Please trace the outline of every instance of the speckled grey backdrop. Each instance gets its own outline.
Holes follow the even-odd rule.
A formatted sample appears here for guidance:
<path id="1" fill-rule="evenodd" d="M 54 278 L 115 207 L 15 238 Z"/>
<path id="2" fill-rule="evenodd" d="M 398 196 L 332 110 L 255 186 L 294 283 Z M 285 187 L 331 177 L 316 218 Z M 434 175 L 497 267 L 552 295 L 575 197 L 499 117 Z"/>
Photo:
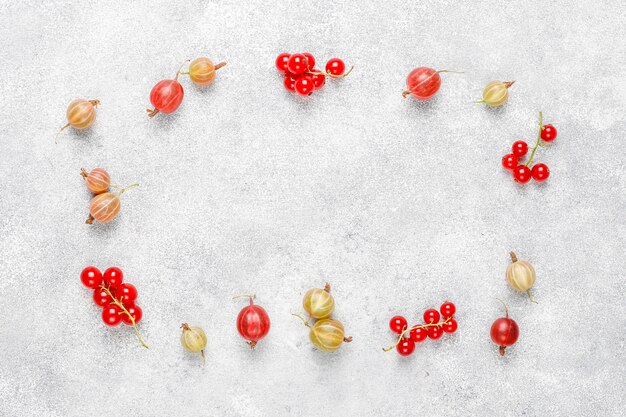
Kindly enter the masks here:
<path id="1" fill-rule="evenodd" d="M 0 6 L 1 195 L 0 202 L 0 416 L 393 416 L 616 416 L 625 406 L 625 166 L 624 4 L 619 1 L 523 1 L 505 2 L 402 1 L 304 2 L 251 1 L 3 2 Z M 120 266 L 139 290 L 145 318 L 139 327 L 152 349 L 141 349 L 129 328 L 105 329 L 87 290 L 80 285 L 79 272 L 87 264 Z M 324 60 L 337 55 L 356 67 L 353 73 L 306 100 L 286 93 L 273 64 L 278 52 L 307 50 Z M 303 292 L 331 280 L 340 318 L 355 341 L 332 355 L 313 350 L 304 327 L 289 312 L 299 311 Z M 410 359 L 380 350 L 392 342 L 386 323 L 397 312 L 414 319 L 447 298 L 457 303 L 459 333 L 419 346 Z M 202 90 L 183 80 L 187 96 L 176 115 L 146 118 L 149 90 L 159 79 L 171 77 L 181 61 L 199 56 L 229 61 L 212 86 Z M 499 164 L 514 139 L 535 139 L 539 109 L 560 129 L 557 141 L 537 155 L 551 167 L 552 178 L 544 185 L 517 186 Z M 90 197 L 78 170 L 104 166 L 117 184 L 142 183 L 124 196 L 122 213 L 112 225 L 84 225 Z M 231 301 L 232 295 L 254 291 L 273 319 L 272 331 L 254 352 L 236 334 L 235 316 L 244 303 Z M 424 104 L 400 97 L 406 74 L 420 65 L 466 72 L 445 75 L 438 97 Z M 535 264 L 537 306 L 509 288 L 503 278 L 509 249 Z M 518 344 L 502 359 L 488 337 L 489 325 L 503 312 L 494 297 L 504 298 L 522 329 Z M 66 131 L 55 146 L 53 136 L 64 123 L 66 105 L 76 97 L 101 99 L 97 122 L 85 133 Z M 209 338 L 206 364 L 182 350 L 178 340 L 180 321 L 203 325 Z M 492 79 L 516 80 L 508 105 L 494 111 L 472 102 Z"/>

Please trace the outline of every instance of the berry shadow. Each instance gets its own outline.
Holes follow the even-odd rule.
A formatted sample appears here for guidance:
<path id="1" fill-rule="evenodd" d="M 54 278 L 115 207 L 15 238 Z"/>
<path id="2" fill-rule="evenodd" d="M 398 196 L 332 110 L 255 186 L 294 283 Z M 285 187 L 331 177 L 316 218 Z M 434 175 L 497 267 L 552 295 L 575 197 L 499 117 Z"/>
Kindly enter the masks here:
<path id="1" fill-rule="evenodd" d="M 438 108 L 439 104 L 439 97 L 435 96 L 427 100 L 418 100 L 411 96 L 410 96 L 402 100 L 409 101 L 406 107 L 409 112 L 413 113 L 417 112 L 423 114 L 429 114 L 433 112 Z"/>

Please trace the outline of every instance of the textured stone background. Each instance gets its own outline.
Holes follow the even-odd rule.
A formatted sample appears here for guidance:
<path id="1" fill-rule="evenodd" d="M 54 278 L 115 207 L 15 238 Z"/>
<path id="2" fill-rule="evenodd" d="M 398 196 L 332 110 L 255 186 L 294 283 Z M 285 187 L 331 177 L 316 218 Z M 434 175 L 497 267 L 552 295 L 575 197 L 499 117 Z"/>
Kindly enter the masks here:
<path id="1" fill-rule="evenodd" d="M 0 4 L 1 195 L 0 202 L 0 416 L 418 416 L 616 416 L 625 408 L 625 209 L 625 9 L 622 1 L 529 1 L 497 2 L 408 1 L 300 2 L 252 1 L 4 2 Z M 130 328 L 105 328 L 87 290 L 79 282 L 79 271 L 88 264 L 123 267 L 128 280 L 138 287 L 145 318 L 139 327 L 152 349 L 141 349 Z M 397 312 L 416 320 L 424 310 L 448 298 L 458 305 L 459 333 L 418 347 L 410 359 L 380 350 L 393 341 L 386 323 Z M 303 292 L 331 280 L 337 304 L 336 314 L 355 341 L 332 355 L 311 348 L 305 328 L 289 312 L 299 311 Z M 329 82 L 322 92 L 304 100 L 285 91 L 273 64 L 281 51 L 312 51 L 321 62 L 337 55 L 356 68 L 347 79 Z M 199 56 L 229 61 L 212 86 L 202 90 L 184 79 L 185 101 L 176 114 L 147 119 L 150 87 L 173 74 L 183 60 Z M 538 159 L 550 165 L 552 176 L 546 184 L 518 186 L 499 164 L 513 140 L 536 138 L 539 109 L 559 129 L 558 141 L 539 152 Z M 78 169 L 106 167 L 116 184 L 142 183 L 123 197 L 123 213 L 111 225 L 84 225 L 90 198 Z M 235 316 L 244 303 L 231 301 L 233 295 L 254 291 L 273 319 L 272 331 L 254 352 L 249 350 L 235 330 Z M 424 104 L 400 97 L 406 74 L 418 65 L 466 72 L 445 75 L 438 97 Z M 510 249 L 535 264 L 537 305 L 509 289 L 503 277 Z M 101 99 L 97 122 L 87 132 L 66 131 L 55 146 L 53 136 L 64 123 L 66 105 L 76 97 Z M 522 332 L 518 344 L 502 359 L 488 337 L 490 324 L 504 312 L 494 297 L 505 299 Z M 180 321 L 203 325 L 209 338 L 206 366 L 179 346 Z M 494 110 L 472 103 L 491 79 L 517 80 L 507 106 Z"/>

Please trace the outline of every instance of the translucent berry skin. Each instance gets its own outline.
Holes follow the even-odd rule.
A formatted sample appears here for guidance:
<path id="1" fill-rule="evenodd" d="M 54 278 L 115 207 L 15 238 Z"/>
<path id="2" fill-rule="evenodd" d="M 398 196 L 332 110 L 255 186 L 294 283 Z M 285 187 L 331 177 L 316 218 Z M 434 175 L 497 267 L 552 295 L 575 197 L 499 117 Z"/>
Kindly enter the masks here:
<path id="1" fill-rule="evenodd" d="M 546 142 L 551 142 L 556 139 L 557 135 L 557 131 L 555 127 L 550 124 L 548 124 L 543 126 L 543 128 L 541 132 L 541 139 L 545 141 Z"/>
<path id="2" fill-rule="evenodd" d="M 345 64 L 341 59 L 337 58 L 331 58 L 327 63 L 325 68 L 327 73 L 332 75 L 335 76 L 340 76 L 344 74 L 345 70 Z"/>
<path id="3" fill-rule="evenodd" d="M 294 85 L 295 90 L 298 94 L 302 96 L 306 96 L 311 95 L 315 88 L 312 77 L 307 75 L 301 75 L 296 81 Z"/>
<path id="4" fill-rule="evenodd" d="M 295 92 L 295 83 L 297 79 L 297 76 L 292 75 L 294 74 L 287 73 L 284 79 L 284 86 L 287 90 L 291 92 Z"/>
<path id="5" fill-rule="evenodd" d="M 85 170 L 81 170 L 81 173 L 85 179 L 87 187 L 95 194 L 99 194 L 107 191 L 110 185 L 110 177 L 107 171 L 101 168 L 95 168 L 87 174 Z"/>
<path id="6" fill-rule="evenodd" d="M 507 317 L 497 319 L 492 325 L 490 332 L 492 341 L 497 345 L 503 347 L 511 346 L 516 343 L 519 336 L 519 328 L 516 322 L 512 319 Z"/>
<path id="7" fill-rule="evenodd" d="M 296 54 L 291 55 L 288 61 L 287 68 L 289 72 L 293 74 L 298 75 L 302 74 L 308 70 L 308 62 L 306 56 L 297 52 Z"/>
<path id="8" fill-rule="evenodd" d="M 431 339 L 436 340 L 442 337 L 444 332 L 441 326 L 430 326 L 432 327 L 428 327 L 428 337 Z"/>
<path id="9" fill-rule="evenodd" d="M 102 223 L 107 223 L 113 220 L 119 213 L 121 208 L 121 204 L 118 195 L 108 192 L 94 196 L 90 203 L 90 216 Z M 88 218 L 87 223 L 91 225 L 91 221 Z"/>
<path id="10" fill-rule="evenodd" d="M 137 298 L 138 294 L 137 290 L 135 286 L 129 283 L 120 283 L 115 290 L 115 297 L 121 302 L 125 305 L 129 305 L 134 303 Z"/>
<path id="11" fill-rule="evenodd" d="M 424 320 L 425 323 L 430 324 L 438 323 L 440 319 L 440 314 L 437 310 L 433 309 L 429 309 L 425 311 L 423 316 Z"/>
<path id="12" fill-rule="evenodd" d="M 512 170 L 516 167 L 518 166 L 518 158 L 516 155 L 512 154 L 506 154 L 502 159 L 502 165 L 505 169 Z"/>
<path id="13" fill-rule="evenodd" d="M 549 177 L 550 173 L 549 169 L 547 165 L 542 163 L 539 163 L 534 165 L 531 171 L 531 174 L 533 179 L 539 182 L 545 181 Z"/>
<path id="14" fill-rule="evenodd" d="M 514 180 L 522 184 L 524 184 L 528 183 L 531 179 L 532 178 L 531 173 L 531 169 L 528 167 L 524 165 L 520 165 L 515 168 L 514 167 L 513 174 Z"/>
<path id="15" fill-rule="evenodd" d="M 434 96 L 440 88 L 441 84 L 441 78 L 438 72 L 432 68 L 422 67 L 418 67 L 409 74 L 406 81 L 408 89 L 414 97 L 420 100 L 426 100 Z"/>
<path id="16" fill-rule="evenodd" d="M 453 317 L 456 312 L 456 308 L 454 304 L 452 302 L 446 301 L 440 307 L 440 312 L 443 317 L 446 318 Z"/>
<path id="17" fill-rule="evenodd" d="M 101 271 L 97 268 L 93 266 L 89 266 L 84 268 L 80 276 L 81 281 L 85 287 L 92 289 L 96 289 L 101 285 L 103 281 L 103 277 Z"/>
<path id="18" fill-rule="evenodd" d="M 314 68 L 316 61 L 314 57 L 311 53 L 307 52 L 304 52 L 303 54 L 307 59 L 308 70 L 310 70 Z"/>
<path id="19" fill-rule="evenodd" d="M 417 327 L 415 328 L 414 328 L 409 332 L 411 340 L 412 340 L 416 343 L 418 343 L 424 341 L 428 336 L 428 329 L 424 327 Z"/>
<path id="20" fill-rule="evenodd" d="M 105 324 L 109 326 L 115 326 L 119 325 L 122 321 L 122 309 L 118 306 L 114 304 L 109 304 L 103 308 L 102 315 L 102 319 Z"/>
<path id="21" fill-rule="evenodd" d="M 310 75 L 312 79 L 314 84 L 315 90 L 318 90 L 322 88 L 325 84 L 326 76 L 319 71 L 319 69 L 312 69 L 314 70 L 310 70 L 314 73 Z"/>
<path id="22" fill-rule="evenodd" d="M 205 86 L 210 84 L 214 81 L 216 74 L 216 67 L 212 61 L 208 58 L 204 57 L 199 58 L 195 59 L 190 63 L 188 72 L 191 80 L 194 83 L 201 86 Z"/>
<path id="23" fill-rule="evenodd" d="M 396 316 L 392 317 L 389 323 L 390 328 L 394 333 L 401 334 L 404 329 L 406 329 L 406 328 L 408 324 L 406 319 L 402 316 Z"/>
<path id="24" fill-rule="evenodd" d="M 412 354 L 414 352 L 415 348 L 415 342 L 409 338 L 403 338 L 401 342 L 396 346 L 396 348 L 398 352 L 401 356 L 408 356 Z"/>
<path id="25" fill-rule="evenodd" d="M 280 53 L 276 59 L 275 64 L 275 65 L 278 70 L 283 73 L 287 73 L 287 65 L 291 54 L 287 53 L 281 53 L 281 55 Z"/>
<path id="26" fill-rule="evenodd" d="M 96 115 L 96 107 L 100 102 L 97 100 L 92 100 L 76 99 L 70 103 L 67 109 L 67 119 L 70 126 L 76 129 L 86 129 L 95 121 Z"/>
<path id="27" fill-rule="evenodd" d="M 184 90 L 181 84 L 176 80 L 170 79 L 168 80 L 163 80 L 157 83 L 153 88 L 150 94 L 150 100 L 152 105 L 160 112 L 168 114 L 174 112 L 180 105 L 184 96 Z"/>
<path id="28" fill-rule="evenodd" d="M 136 324 L 140 322 L 142 318 L 143 314 L 142 313 L 142 309 L 138 306 L 134 304 L 130 304 L 132 305 L 125 306 L 125 307 L 128 312 L 134 319 Z M 121 320 L 124 324 L 128 325 L 132 325 L 132 321 L 128 315 L 126 314 L 121 314 Z"/>
<path id="29" fill-rule="evenodd" d="M 526 155 L 528 151 L 528 144 L 524 141 L 519 141 L 513 142 L 512 149 L 513 154 L 519 157 Z"/>
<path id="30" fill-rule="evenodd" d="M 100 288 L 96 288 L 94 291 L 93 296 L 93 300 L 96 305 L 103 308 L 108 305 L 112 302 L 112 298 L 111 297 L 104 289 Z"/>
<path id="31" fill-rule="evenodd" d="M 114 289 L 118 287 L 118 286 L 122 284 L 124 275 L 121 269 L 117 267 L 111 267 L 104 271 L 103 278 L 104 282 L 108 285 L 110 289 Z"/>
<path id="32" fill-rule="evenodd" d="M 444 332 L 449 333 L 453 333 L 457 330 L 458 326 L 458 324 L 455 319 L 450 319 L 445 323 L 441 326 Z"/>

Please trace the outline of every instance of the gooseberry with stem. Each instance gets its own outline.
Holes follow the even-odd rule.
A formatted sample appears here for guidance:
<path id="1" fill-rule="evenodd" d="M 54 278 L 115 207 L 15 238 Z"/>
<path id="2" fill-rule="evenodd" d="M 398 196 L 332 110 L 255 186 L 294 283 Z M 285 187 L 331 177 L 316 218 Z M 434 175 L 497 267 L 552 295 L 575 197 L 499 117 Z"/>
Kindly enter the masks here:
<path id="1" fill-rule="evenodd" d="M 110 177 L 107 171 L 102 168 L 96 168 L 92 170 L 88 173 L 84 168 L 81 168 L 81 174 L 85 180 L 88 188 L 95 194 L 99 194 L 107 191 L 110 185 Z"/>
<path id="2" fill-rule="evenodd" d="M 483 93 L 483 99 L 476 102 L 479 103 L 484 103 L 490 106 L 496 107 L 501 105 L 505 103 L 508 99 L 509 93 L 508 89 L 516 82 L 514 81 L 503 82 L 499 81 L 492 81 L 484 88 Z"/>
<path id="3" fill-rule="evenodd" d="M 188 75 L 193 83 L 200 86 L 206 86 L 212 83 L 216 75 L 216 71 L 225 66 L 227 62 L 221 62 L 215 65 L 209 58 L 203 57 L 194 59 L 189 65 L 189 68 L 187 72 L 180 72 L 180 74 Z"/>
<path id="4" fill-rule="evenodd" d="M 150 95 L 150 101 L 154 108 L 155 109 L 147 109 L 148 116 L 151 118 L 160 112 L 168 114 L 174 112 L 180 105 L 184 96 L 184 90 L 178 79 L 184 62 L 177 71 L 174 79 L 168 79 L 159 81 L 152 89 Z"/>
<path id="5" fill-rule="evenodd" d="M 324 319 L 330 317 L 330 316 L 334 310 L 334 299 L 330 292 L 331 288 L 330 283 L 327 283 L 323 289 L 315 288 L 308 290 L 303 299 L 303 309 L 312 317 L 318 319 Z"/>
<path id="6" fill-rule="evenodd" d="M 61 128 L 55 137 L 55 143 L 60 133 L 70 126 L 79 130 L 85 129 L 92 125 L 96 117 L 96 108 L 101 102 L 97 99 L 90 100 L 80 99 L 76 99 L 70 103 L 67 109 L 66 114 L 68 122 L 66 125 Z"/>
<path id="7" fill-rule="evenodd" d="M 319 320 L 312 326 L 301 316 L 297 314 L 291 314 L 294 316 L 300 318 L 306 327 L 310 329 L 309 336 L 311 342 L 319 349 L 326 352 L 333 352 L 340 348 L 343 342 L 348 343 L 352 341 L 352 337 L 346 337 L 344 327 L 338 320 L 332 319 L 323 319 Z"/>
<path id="8" fill-rule="evenodd" d="M 517 324 L 513 319 L 509 318 L 508 306 L 502 301 L 498 299 L 505 307 L 506 315 L 504 318 L 499 318 L 495 320 L 491 327 L 490 334 L 493 343 L 499 346 L 499 352 L 501 356 L 505 356 L 505 349 L 515 344 L 519 336 L 519 328 Z"/>
<path id="9" fill-rule="evenodd" d="M 246 340 L 251 349 L 256 346 L 257 342 L 264 338 L 268 334 L 271 325 L 269 316 L 265 310 L 265 309 L 258 305 L 254 304 L 253 300 L 257 295 L 240 295 L 232 299 L 249 298 L 250 304 L 242 309 L 239 313 L 237 319 L 237 328 L 240 335 Z"/>
<path id="10" fill-rule="evenodd" d="M 462 73 L 460 72 L 445 70 L 439 70 L 439 71 L 426 67 L 418 67 L 410 72 L 406 79 L 407 89 L 402 94 L 405 99 L 410 95 L 411 95 L 420 100 L 427 100 L 436 94 L 441 85 L 441 78 L 439 74 L 444 72 L 457 73 Z"/>
<path id="11" fill-rule="evenodd" d="M 93 224 L 94 219 L 104 223 L 108 223 L 118 215 L 121 208 L 120 196 L 127 190 L 134 187 L 139 186 L 139 184 L 133 184 L 124 188 L 117 186 L 112 186 L 112 188 L 116 188 L 120 190 L 118 194 L 116 194 L 109 192 L 98 194 L 91 200 L 89 209 L 90 213 L 86 221 L 87 224 Z"/>

